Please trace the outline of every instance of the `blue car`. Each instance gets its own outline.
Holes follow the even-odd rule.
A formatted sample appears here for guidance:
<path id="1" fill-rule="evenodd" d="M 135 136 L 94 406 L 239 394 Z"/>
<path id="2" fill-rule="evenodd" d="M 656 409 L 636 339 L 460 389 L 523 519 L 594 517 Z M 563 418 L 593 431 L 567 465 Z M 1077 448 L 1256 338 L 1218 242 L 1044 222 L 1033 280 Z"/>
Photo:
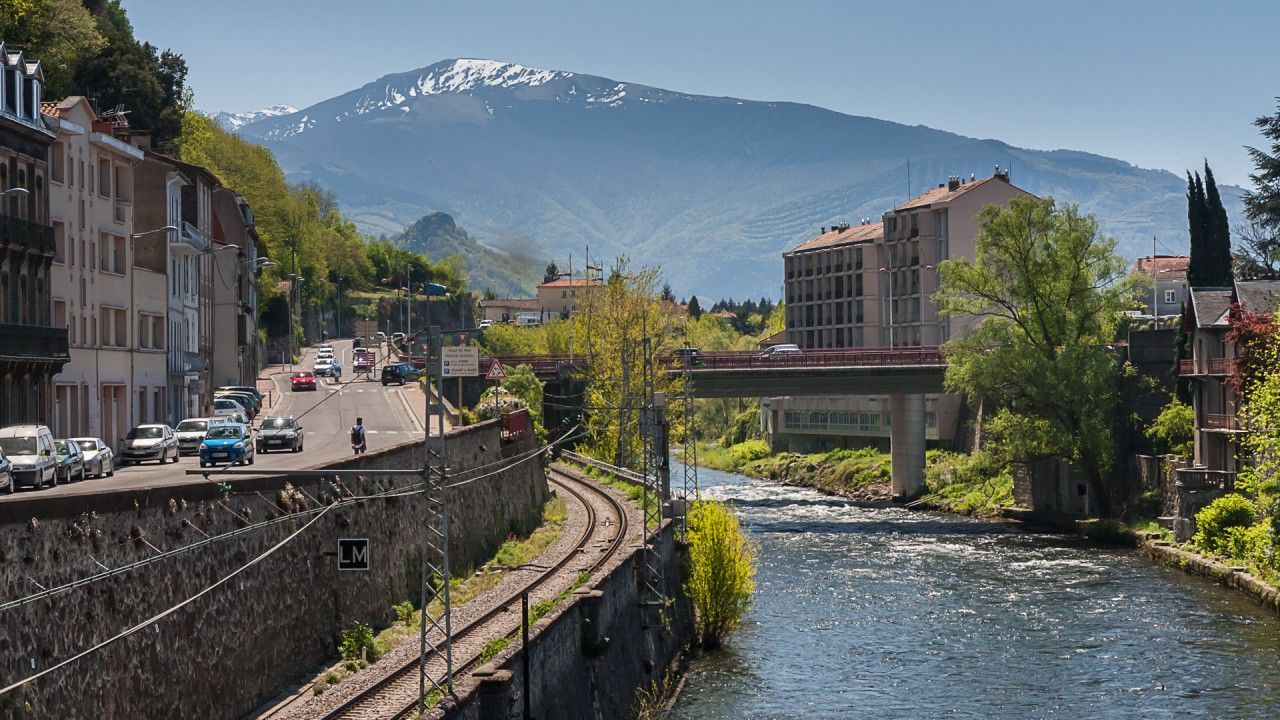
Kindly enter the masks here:
<path id="1" fill-rule="evenodd" d="M 225 422 L 218 423 L 210 422 L 204 439 L 199 446 L 200 466 L 204 468 L 210 465 L 253 464 L 255 453 L 254 445 L 248 428 L 245 424 Z"/>

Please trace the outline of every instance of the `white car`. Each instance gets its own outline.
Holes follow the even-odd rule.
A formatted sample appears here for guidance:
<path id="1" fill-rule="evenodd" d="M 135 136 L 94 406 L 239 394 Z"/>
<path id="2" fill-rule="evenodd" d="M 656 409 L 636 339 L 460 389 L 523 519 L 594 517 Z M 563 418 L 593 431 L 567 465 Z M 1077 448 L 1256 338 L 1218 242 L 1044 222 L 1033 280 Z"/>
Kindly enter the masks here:
<path id="1" fill-rule="evenodd" d="M 756 356 L 760 358 L 769 358 L 785 356 L 792 356 L 801 354 L 801 351 L 796 344 L 779 344 L 768 347 Z"/>
<path id="2" fill-rule="evenodd" d="M 380 331 L 376 333 L 376 341 L 381 344 L 386 342 L 387 338 L 385 332 Z"/>
<path id="3" fill-rule="evenodd" d="M 249 414 L 244 407 L 236 401 L 226 398 L 216 398 L 213 403 L 213 409 L 212 416 L 219 417 L 240 414 L 247 418 Z"/>
<path id="4" fill-rule="evenodd" d="M 113 476 L 115 472 L 115 459 L 113 451 L 102 439 L 82 437 L 70 439 L 80 447 L 84 457 L 85 472 L 93 471 L 94 477 L 99 478 L 106 476 Z"/>
<path id="5" fill-rule="evenodd" d="M 334 361 L 332 357 L 320 357 L 315 363 L 313 370 L 314 374 L 319 377 L 330 376 L 334 368 Z"/>
<path id="6" fill-rule="evenodd" d="M 198 453 L 200 443 L 204 440 L 210 420 L 203 418 L 188 418 L 180 422 L 174 430 L 177 438 L 180 453 Z"/>
<path id="7" fill-rule="evenodd" d="M 478 324 L 478 329 L 485 329 L 492 326 L 494 323 L 494 321 L 489 319 L 483 319 Z"/>
<path id="8" fill-rule="evenodd" d="M 333 348 L 329 347 L 327 348 L 319 348 L 317 351 L 317 358 L 333 358 L 335 354 Z"/>

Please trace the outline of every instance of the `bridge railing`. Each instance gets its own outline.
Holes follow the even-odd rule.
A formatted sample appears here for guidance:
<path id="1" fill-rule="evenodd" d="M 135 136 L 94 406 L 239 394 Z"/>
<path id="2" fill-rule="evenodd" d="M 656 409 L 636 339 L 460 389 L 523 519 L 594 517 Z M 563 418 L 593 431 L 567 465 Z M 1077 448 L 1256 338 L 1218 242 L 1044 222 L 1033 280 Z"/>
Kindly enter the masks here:
<path id="1" fill-rule="evenodd" d="M 939 349 L 935 347 L 840 350 L 815 350 L 792 353 L 765 355 L 752 351 L 700 353 L 693 361 L 693 370 L 720 369 L 831 367 L 939 366 L 947 364 Z"/>

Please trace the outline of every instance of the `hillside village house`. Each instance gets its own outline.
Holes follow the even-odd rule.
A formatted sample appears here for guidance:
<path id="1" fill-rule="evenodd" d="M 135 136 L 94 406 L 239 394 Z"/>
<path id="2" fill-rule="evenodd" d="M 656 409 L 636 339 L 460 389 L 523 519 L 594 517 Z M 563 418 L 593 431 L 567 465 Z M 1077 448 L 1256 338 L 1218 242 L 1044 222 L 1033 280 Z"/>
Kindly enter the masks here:
<path id="1" fill-rule="evenodd" d="M 604 285 L 600 279 L 570 278 L 562 278 L 540 284 L 537 289 L 537 300 L 540 306 L 543 319 L 567 318 L 573 313 L 578 311 L 581 304 L 585 304 L 589 294 L 597 291 Z"/>
<path id="2" fill-rule="evenodd" d="M 1132 271 L 1153 278 L 1153 292 L 1143 297 L 1145 315 L 1159 317 L 1180 316 L 1188 297 L 1189 289 L 1187 278 L 1190 257 L 1178 255 L 1157 255 L 1149 257 L 1143 257 L 1136 260 Z"/>
<path id="3" fill-rule="evenodd" d="M 53 230 L 49 223 L 48 185 L 48 156 L 55 134 L 46 127 L 40 112 L 43 73 L 39 62 L 7 49 L 0 40 L 0 425 L 30 422 L 46 422 L 53 412 L 53 377 L 69 360 L 67 329 L 54 322 L 52 300 L 52 269 L 56 251 Z"/>
<path id="4" fill-rule="evenodd" d="M 975 216 L 985 204 L 1005 205 L 1013 198 L 1030 194 L 1010 183 L 1009 173 L 998 168 L 990 178 L 965 180 L 957 175 L 885 213 L 880 220 L 820 228 L 819 234 L 784 254 L 785 337 L 803 350 L 937 346 L 965 328 L 972 320 L 941 317 L 931 299 L 938 286 L 938 264 L 947 258 L 974 257 L 978 231 Z M 887 447 L 891 418 L 886 397 L 789 397 L 768 399 L 762 418 L 778 446 L 804 451 L 844 444 L 850 437 Z M 926 437 L 931 441 L 952 442 L 960 420 L 960 398 L 947 394 L 925 396 Z"/>
<path id="5" fill-rule="evenodd" d="M 166 315 L 163 274 L 135 267 L 133 210 L 133 166 L 143 158 L 143 152 L 113 137 L 113 124 L 99 119 L 85 97 L 72 97 L 43 105 L 46 123 L 58 133 L 50 154 L 50 210 L 56 247 L 53 275 L 53 312 L 55 325 L 68 327 L 72 361 L 55 377 L 55 406 L 50 427 L 59 437 L 98 436 L 116 448 L 133 425 L 163 418 L 166 375 L 164 344 Z"/>
<path id="6" fill-rule="evenodd" d="M 542 307 L 536 298 L 528 299 L 491 299 L 481 300 L 479 304 L 481 319 L 497 323 L 514 321 L 517 315 L 525 313 L 534 313 L 541 316 Z"/>

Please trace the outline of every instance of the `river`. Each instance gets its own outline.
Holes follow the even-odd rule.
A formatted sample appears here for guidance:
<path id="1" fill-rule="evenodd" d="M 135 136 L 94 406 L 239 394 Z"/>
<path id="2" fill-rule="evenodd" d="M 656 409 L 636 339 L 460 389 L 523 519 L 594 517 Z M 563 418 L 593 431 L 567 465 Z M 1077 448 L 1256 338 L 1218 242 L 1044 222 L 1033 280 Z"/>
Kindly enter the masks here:
<path id="1" fill-rule="evenodd" d="M 1136 552 L 1096 548 L 1070 538 L 953 516 L 896 509 L 863 509 L 818 493 L 711 470 L 699 470 L 704 494 L 734 502 L 759 551 L 757 592 L 748 618 L 727 649 L 694 662 L 674 715 L 682 720 L 817 718 L 1275 718 L 1280 717 L 1280 620 L 1242 596 L 1149 562 Z"/>

